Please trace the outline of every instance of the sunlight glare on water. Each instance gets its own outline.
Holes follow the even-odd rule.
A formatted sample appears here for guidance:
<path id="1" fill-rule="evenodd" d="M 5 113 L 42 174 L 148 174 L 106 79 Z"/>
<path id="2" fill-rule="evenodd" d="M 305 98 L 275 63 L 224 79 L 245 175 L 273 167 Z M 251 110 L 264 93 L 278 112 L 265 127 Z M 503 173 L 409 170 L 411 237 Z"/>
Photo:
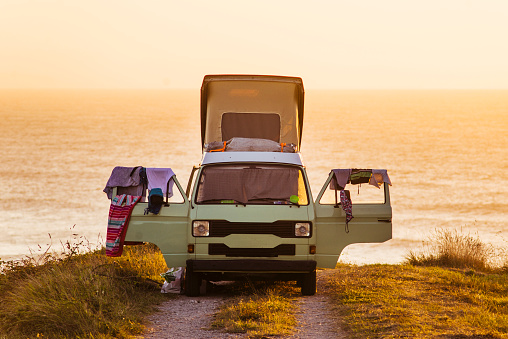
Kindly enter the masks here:
<path id="1" fill-rule="evenodd" d="M 308 91 L 306 95 L 302 153 L 315 198 L 331 168 L 387 168 L 392 181 L 393 239 L 383 244 L 350 245 L 343 253 L 340 260 L 358 263 L 400 262 L 409 249 L 418 246 L 435 228 L 456 228 L 479 236 L 485 241 L 507 248 L 508 234 L 508 187 L 503 180 L 508 168 L 508 91 L 467 91 Z M 155 90 L 44 90 L 0 90 L 0 153 L 2 157 L 0 175 L 3 193 L 0 197 L 0 211 L 4 214 L 0 224 L 0 259 L 20 257 L 29 253 L 28 249 L 50 244 L 56 249 L 75 232 L 93 242 L 105 237 L 109 201 L 102 191 L 114 166 L 172 167 L 182 185 L 186 186 L 191 167 L 201 160 L 201 141 L 199 115 L 199 91 Z"/>

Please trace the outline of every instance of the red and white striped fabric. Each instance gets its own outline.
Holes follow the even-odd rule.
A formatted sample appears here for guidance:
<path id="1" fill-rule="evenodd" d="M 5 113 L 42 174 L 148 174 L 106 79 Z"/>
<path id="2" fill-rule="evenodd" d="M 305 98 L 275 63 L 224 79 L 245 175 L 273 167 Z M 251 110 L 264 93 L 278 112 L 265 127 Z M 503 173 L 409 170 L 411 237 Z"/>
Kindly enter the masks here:
<path id="1" fill-rule="evenodd" d="M 125 236 L 132 211 L 134 207 L 141 197 L 139 196 L 133 196 L 124 194 L 122 195 L 118 195 L 113 198 L 111 203 L 109 212 L 107 233 L 106 240 L 106 255 L 113 257 L 121 256 L 123 251 L 123 245 Z"/>

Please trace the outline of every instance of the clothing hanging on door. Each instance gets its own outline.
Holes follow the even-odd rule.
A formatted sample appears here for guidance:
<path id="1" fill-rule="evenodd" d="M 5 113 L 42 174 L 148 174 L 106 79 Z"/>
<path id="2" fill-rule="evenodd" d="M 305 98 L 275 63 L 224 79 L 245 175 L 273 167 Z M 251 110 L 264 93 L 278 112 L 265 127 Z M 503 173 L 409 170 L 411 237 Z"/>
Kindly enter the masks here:
<path id="1" fill-rule="evenodd" d="M 132 211 L 141 197 L 123 194 L 122 195 L 118 195 L 113 198 L 110 206 L 106 240 L 106 255 L 113 257 L 122 256 L 124 241 Z"/>

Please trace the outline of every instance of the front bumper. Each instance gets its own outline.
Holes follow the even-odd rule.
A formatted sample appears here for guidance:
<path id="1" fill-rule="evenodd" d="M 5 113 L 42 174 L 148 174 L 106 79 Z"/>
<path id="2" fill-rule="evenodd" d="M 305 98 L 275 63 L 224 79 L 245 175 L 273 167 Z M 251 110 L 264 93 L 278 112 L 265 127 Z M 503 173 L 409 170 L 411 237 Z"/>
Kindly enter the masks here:
<path id="1" fill-rule="evenodd" d="M 293 261 L 287 260 L 262 260 L 250 259 L 228 260 L 200 260 L 190 259 L 186 261 L 187 269 L 196 272 L 216 272 L 257 273 L 306 273 L 313 272 L 316 268 L 316 261 L 312 260 L 297 260 Z"/>

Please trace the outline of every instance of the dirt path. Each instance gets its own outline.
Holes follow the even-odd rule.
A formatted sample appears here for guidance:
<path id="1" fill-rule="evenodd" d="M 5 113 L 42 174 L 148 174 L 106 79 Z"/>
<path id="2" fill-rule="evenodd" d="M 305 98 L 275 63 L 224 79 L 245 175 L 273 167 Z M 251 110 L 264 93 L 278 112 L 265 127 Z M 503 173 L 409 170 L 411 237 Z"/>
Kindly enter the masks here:
<path id="1" fill-rule="evenodd" d="M 332 271 L 326 270 L 328 271 L 317 271 L 317 293 L 313 296 L 303 296 L 298 299 L 299 310 L 297 312 L 297 316 L 298 324 L 296 328 L 296 333 L 292 336 L 285 338 L 299 338 L 303 339 L 310 338 L 346 338 L 346 334 L 339 329 L 333 320 L 331 306 L 327 296 L 323 294 L 325 275 Z"/>
<path id="2" fill-rule="evenodd" d="M 160 311 L 152 315 L 148 319 L 151 324 L 144 335 L 137 338 L 165 339 L 170 338 L 200 339 L 209 338 L 247 338 L 246 334 L 229 334 L 209 329 L 214 312 L 228 297 L 222 294 L 192 298 L 178 295 L 175 299 L 165 302 L 159 307 Z M 331 308 L 327 298 L 322 292 L 324 276 L 327 271 L 317 271 L 318 293 L 313 296 L 304 296 L 297 298 L 296 302 L 298 307 L 297 316 L 298 323 L 293 336 L 278 337 L 290 339 L 297 338 L 346 338 L 345 334 L 337 329 L 332 317 Z"/>

